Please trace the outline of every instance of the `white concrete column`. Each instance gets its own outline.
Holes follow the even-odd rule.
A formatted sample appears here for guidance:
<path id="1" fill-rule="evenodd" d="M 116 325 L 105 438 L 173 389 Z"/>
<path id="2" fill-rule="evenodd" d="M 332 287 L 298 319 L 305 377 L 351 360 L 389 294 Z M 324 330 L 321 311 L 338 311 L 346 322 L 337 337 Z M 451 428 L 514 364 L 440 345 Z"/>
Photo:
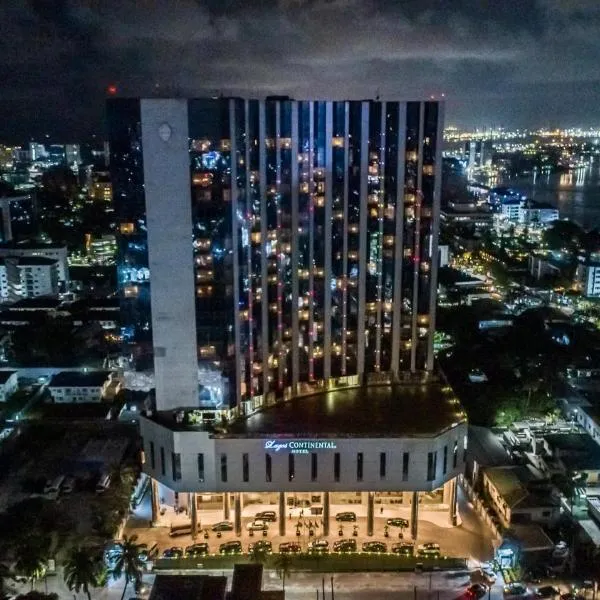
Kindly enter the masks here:
<path id="1" fill-rule="evenodd" d="M 152 282 L 151 306 L 155 385 L 157 411 L 198 406 L 198 362 L 197 355 L 194 252 L 191 240 L 193 233 L 187 99 L 141 99 L 140 104 L 144 154 L 143 161 L 149 268 Z M 182 291 L 174 294 L 173 289 Z"/>
<path id="2" fill-rule="evenodd" d="M 458 517 L 457 496 L 458 486 L 456 477 L 449 482 L 447 482 L 451 484 L 451 489 L 449 505 L 449 513 L 450 521 L 453 526 L 458 526 Z"/>
<path id="3" fill-rule="evenodd" d="M 224 520 L 229 520 L 230 516 L 230 512 L 229 493 L 224 491 L 223 496 L 223 516 Z"/>
<path id="4" fill-rule="evenodd" d="M 418 532 L 418 523 L 419 501 L 419 492 L 413 492 L 411 502 L 411 519 L 410 526 L 412 539 L 416 540 Z"/>
<path id="5" fill-rule="evenodd" d="M 328 537 L 330 528 L 329 524 L 330 520 L 330 492 L 322 492 L 323 500 L 323 535 Z"/>
<path id="6" fill-rule="evenodd" d="M 242 493 L 239 492 L 234 494 L 234 501 L 235 521 L 234 526 L 236 535 L 240 536 L 242 532 L 242 510 L 243 506 L 242 497 Z"/>
<path id="7" fill-rule="evenodd" d="M 279 516 L 278 514 L 279 522 L 279 536 L 286 536 L 286 511 L 285 492 L 279 492 Z"/>
<path id="8" fill-rule="evenodd" d="M 153 478 L 151 478 L 151 503 L 152 525 L 154 526 L 158 521 L 160 510 L 159 501 L 158 486 L 158 482 Z"/>
<path id="9" fill-rule="evenodd" d="M 449 480 L 444 484 L 443 489 L 442 503 L 449 506 L 451 501 L 452 487 L 452 482 L 455 480 Z"/>
<path id="10" fill-rule="evenodd" d="M 374 532 L 374 492 L 367 492 L 367 535 L 372 536 Z"/>
<path id="11" fill-rule="evenodd" d="M 196 539 L 198 534 L 199 526 L 197 514 L 197 501 L 196 492 L 189 493 L 188 504 L 190 511 L 191 519 L 192 535 L 192 539 Z"/>

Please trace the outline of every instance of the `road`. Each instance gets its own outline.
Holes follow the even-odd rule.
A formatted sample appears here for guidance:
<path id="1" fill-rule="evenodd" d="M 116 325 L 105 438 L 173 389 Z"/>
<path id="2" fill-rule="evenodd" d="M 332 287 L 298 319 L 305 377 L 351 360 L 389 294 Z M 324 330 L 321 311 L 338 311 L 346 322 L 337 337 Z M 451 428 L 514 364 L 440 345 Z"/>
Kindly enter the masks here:
<path id="1" fill-rule="evenodd" d="M 443 600 L 457 599 L 463 596 L 468 582 L 468 576 L 453 577 L 440 573 L 426 574 L 401 573 L 352 573 L 333 575 L 334 592 L 335 600 L 397 600 L 401 599 L 420 600 L 438 599 Z M 303 600 L 317 597 L 317 589 L 322 600 L 322 582 L 325 577 L 325 598 L 329 600 L 331 596 L 331 574 L 294 573 L 286 580 L 286 600 Z M 108 587 L 92 591 L 92 598 L 96 600 L 120 600 L 123 591 L 124 579 L 110 583 Z M 75 595 L 68 590 L 60 574 L 47 579 L 47 590 L 58 594 L 61 599 L 71 598 Z M 282 581 L 274 571 L 266 571 L 263 576 L 263 590 L 282 590 Z M 228 575 L 228 589 L 230 588 L 232 571 L 221 572 L 202 571 L 214 575 Z M 144 583 L 149 586 L 153 583 L 154 575 L 144 576 Z M 492 593 L 492 600 L 502 598 L 501 588 Z M 125 600 L 136 596 L 132 587 L 125 596 Z M 19 587 L 18 591 L 24 593 L 30 589 L 27 584 Z M 45 591 L 44 582 L 39 582 L 35 589 Z"/>
<path id="2" fill-rule="evenodd" d="M 321 600 L 466 600 L 465 591 L 469 582 L 467 575 L 462 573 L 350 573 L 333 575 L 334 599 L 331 595 L 331 574 L 294 573 L 286 580 L 286 600 L 308 600 L 317 598 L 317 589 Z M 121 579 L 100 590 L 93 590 L 91 595 L 94 600 L 120 600 L 125 582 Z M 61 599 L 69 599 L 76 596 L 66 588 L 61 576 L 48 577 L 47 587 L 48 591 L 57 593 Z M 274 571 L 266 571 L 263 576 L 263 590 L 282 590 L 282 581 Z M 503 600 L 502 586 L 497 583 L 485 600 Z M 232 571 L 221 572 L 203 571 L 203 573 L 214 575 L 226 575 L 228 579 L 228 588 L 230 590 Z M 154 575 L 144 576 L 144 583 L 149 586 L 154 582 Z M 125 596 L 125 600 L 136 596 L 132 587 Z M 44 585 L 41 581 L 35 588 L 44 592 Z M 322 594 L 323 577 L 325 581 L 325 598 Z M 20 591 L 25 592 L 29 590 L 29 585 L 24 585 Z M 567 587 L 563 584 L 560 591 L 567 591 Z"/>

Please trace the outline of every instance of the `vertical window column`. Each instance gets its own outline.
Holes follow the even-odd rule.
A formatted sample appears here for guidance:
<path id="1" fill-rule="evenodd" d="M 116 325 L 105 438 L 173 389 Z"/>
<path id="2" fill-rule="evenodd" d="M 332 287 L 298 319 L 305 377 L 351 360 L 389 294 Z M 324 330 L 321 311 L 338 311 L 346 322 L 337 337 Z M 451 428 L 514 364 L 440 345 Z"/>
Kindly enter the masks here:
<path id="1" fill-rule="evenodd" d="M 339 483 L 340 479 L 340 453 L 335 453 L 334 456 L 334 481 Z"/>
<path id="2" fill-rule="evenodd" d="M 223 453 L 220 458 L 220 467 L 221 481 L 223 482 L 227 482 L 228 476 L 227 455 Z"/>
<path id="3" fill-rule="evenodd" d="M 249 479 L 249 456 L 246 452 L 242 456 L 242 461 L 243 481 L 248 483 Z"/>
<path id="4" fill-rule="evenodd" d="M 402 458 L 402 481 L 407 481 L 409 477 L 409 467 L 410 453 L 408 452 L 404 452 Z"/>
<path id="5" fill-rule="evenodd" d="M 205 473 L 204 468 L 204 454 L 200 453 L 197 456 L 198 479 L 200 482 L 204 482 Z"/>

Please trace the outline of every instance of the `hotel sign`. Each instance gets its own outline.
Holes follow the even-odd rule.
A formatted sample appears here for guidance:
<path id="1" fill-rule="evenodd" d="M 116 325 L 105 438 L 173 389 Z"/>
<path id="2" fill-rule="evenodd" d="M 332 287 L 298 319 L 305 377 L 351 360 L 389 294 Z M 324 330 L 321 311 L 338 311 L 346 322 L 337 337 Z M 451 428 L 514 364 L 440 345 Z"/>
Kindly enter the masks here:
<path id="1" fill-rule="evenodd" d="M 265 450 L 271 450 L 277 452 L 281 450 L 294 454 L 307 454 L 311 451 L 316 450 L 335 450 L 337 447 L 336 442 L 319 440 L 265 440 L 264 445 Z"/>

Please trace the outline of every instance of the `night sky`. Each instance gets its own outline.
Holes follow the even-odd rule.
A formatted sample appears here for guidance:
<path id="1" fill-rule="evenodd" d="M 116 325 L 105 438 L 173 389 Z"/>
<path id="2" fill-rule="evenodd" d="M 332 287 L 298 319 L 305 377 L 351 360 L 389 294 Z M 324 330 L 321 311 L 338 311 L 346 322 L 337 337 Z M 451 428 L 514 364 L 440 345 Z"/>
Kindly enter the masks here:
<path id="1" fill-rule="evenodd" d="M 0 141 L 22 141 L 48 133 L 58 141 L 68 142 L 93 133 L 103 134 L 105 88 L 114 82 L 122 95 L 138 96 L 156 93 L 189 96 L 228 94 L 260 96 L 285 93 L 297 98 L 421 98 L 444 93 L 447 103 L 446 124 L 478 126 L 600 125 L 600 0 L 128 0 L 1 0 L 0 9 Z"/>

